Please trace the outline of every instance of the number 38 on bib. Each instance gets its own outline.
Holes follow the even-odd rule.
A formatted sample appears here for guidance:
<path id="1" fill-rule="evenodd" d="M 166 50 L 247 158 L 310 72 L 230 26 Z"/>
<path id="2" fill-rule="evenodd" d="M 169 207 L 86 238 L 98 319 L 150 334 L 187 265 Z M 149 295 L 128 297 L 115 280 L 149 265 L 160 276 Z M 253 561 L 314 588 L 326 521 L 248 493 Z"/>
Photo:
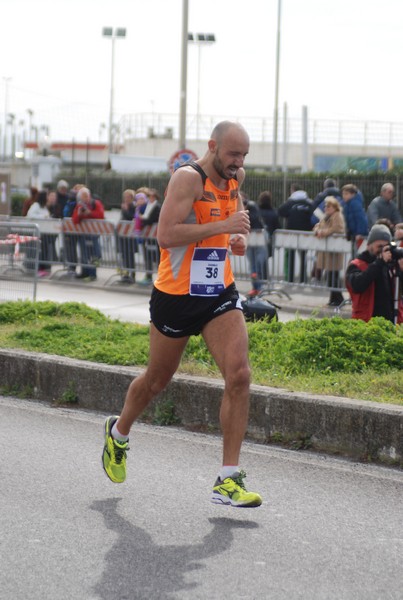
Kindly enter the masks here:
<path id="1" fill-rule="evenodd" d="M 224 281 L 224 269 L 227 253 L 226 248 L 195 248 L 194 251 L 191 264 L 189 293 L 193 296 L 217 296 L 223 292 L 225 288 Z"/>

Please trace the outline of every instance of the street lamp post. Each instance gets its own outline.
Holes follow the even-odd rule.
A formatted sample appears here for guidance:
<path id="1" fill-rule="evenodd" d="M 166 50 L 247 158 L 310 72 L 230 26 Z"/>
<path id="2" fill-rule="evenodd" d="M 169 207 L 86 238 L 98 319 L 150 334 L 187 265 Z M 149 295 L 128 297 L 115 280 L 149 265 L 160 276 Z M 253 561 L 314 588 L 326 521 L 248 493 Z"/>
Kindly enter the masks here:
<path id="1" fill-rule="evenodd" d="M 121 38 L 126 38 L 126 28 L 120 28 L 104 27 L 102 31 L 102 35 L 111 39 L 112 43 L 111 70 L 110 102 L 109 121 L 109 153 L 112 153 L 113 149 L 113 120 L 114 98 L 114 66 L 115 44 L 115 40 Z"/>
<path id="2" fill-rule="evenodd" d="M 15 151 L 15 141 L 16 143 L 15 136 L 16 138 L 15 131 L 15 114 L 11 113 L 8 113 L 7 116 L 8 120 L 7 121 L 7 125 L 9 126 L 10 130 L 10 136 L 11 146 L 10 155 L 12 159 L 14 159 Z"/>
<path id="3" fill-rule="evenodd" d="M 7 149 L 7 138 L 8 104 L 8 86 L 9 82 L 13 79 L 10 77 L 3 77 L 3 79 L 5 83 L 5 89 L 4 112 L 4 126 L 3 149 L 3 161 L 7 160 L 6 159 Z"/>
<path id="4" fill-rule="evenodd" d="M 17 143 L 18 148 L 17 149 L 20 154 L 21 152 L 24 157 L 25 153 L 25 120 L 21 119 L 18 122 L 19 131 Z"/>
<path id="5" fill-rule="evenodd" d="M 188 43 L 187 39 L 188 33 L 188 0 L 182 0 L 182 24 L 181 47 L 181 68 L 180 91 L 179 132 L 179 150 L 182 150 L 186 148 L 186 133 L 187 99 L 187 49 Z"/>
<path id="6" fill-rule="evenodd" d="M 277 24 L 276 47 L 276 64 L 275 87 L 274 115 L 273 128 L 273 145 L 272 168 L 275 172 L 277 168 L 277 158 L 278 136 L 278 104 L 279 96 L 280 52 L 281 21 L 281 0 L 278 0 L 277 17 Z"/>
<path id="7" fill-rule="evenodd" d="M 197 34 L 188 33 L 188 42 L 197 44 L 198 48 L 198 63 L 197 76 L 198 78 L 197 93 L 196 134 L 196 138 L 199 139 L 200 106 L 200 96 L 201 58 L 201 47 L 204 45 L 211 45 L 216 42 L 215 35 L 210 33 L 195 33 Z"/>

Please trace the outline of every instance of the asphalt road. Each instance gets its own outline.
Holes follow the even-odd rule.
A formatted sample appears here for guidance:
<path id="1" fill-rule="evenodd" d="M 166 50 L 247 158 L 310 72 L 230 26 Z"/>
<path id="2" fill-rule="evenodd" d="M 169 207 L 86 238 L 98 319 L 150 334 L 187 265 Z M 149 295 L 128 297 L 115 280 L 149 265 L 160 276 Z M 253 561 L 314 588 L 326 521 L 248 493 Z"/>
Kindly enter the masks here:
<path id="1" fill-rule="evenodd" d="M 208 497 L 220 463 L 221 441 L 217 437 L 186 432 L 178 429 L 139 425 L 133 428 L 128 463 L 128 481 L 122 485 L 111 484 L 101 468 L 103 414 L 59 408 L 31 401 L 0 397 L 1 460 L 0 465 L 0 600 L 153 599 L 220 599 L 399 600 L 403 599 L 403 472 L 371 465 L 361 465 L 323 456 L 245 443 L 242 464 L 248 472 L 247 487 L 260 491 L 265 503 L 256 509 L 240 509 L 211 505 Z"/>

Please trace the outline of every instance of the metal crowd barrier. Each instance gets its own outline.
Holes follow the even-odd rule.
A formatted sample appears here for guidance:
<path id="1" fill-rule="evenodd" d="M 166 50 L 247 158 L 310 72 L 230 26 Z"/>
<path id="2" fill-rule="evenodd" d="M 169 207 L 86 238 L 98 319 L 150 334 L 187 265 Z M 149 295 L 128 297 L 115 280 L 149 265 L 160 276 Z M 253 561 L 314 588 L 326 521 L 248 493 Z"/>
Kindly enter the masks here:
<path id="1" fill-rule="evenodd" d="M 159 260 L 159 249 L 156 237 L 157 233 L 157 225 L 147 226 L 140 233 L 136 230 L 134 221 L 120 221 L 116 223 L 106 220 L 84 220 L 76 226 L 71 219 L 42 219 L 30 220 L 23 216 L 12 220 L 0 220 L 0 225 L 9 227 L 13 224 L 15 233 L 22 234 L 29 229 L 33 235 L 40 238 L 38 262 L 40 273 L 43 266 L 50 272 L 52 277 L 60 273 L 78 273 L 78 269 L 95 269 L 99 266 L 112 272 L 105 284 L 109 283 L 114 277 L 129 277 L 133 282 L 138 271 L 150 277 L 157 272 Z M 344 275 L 352 254 L 351 243 L 347 241 L 343 235 L 335 235 L 325 238 L 317 238 L 313 232 L 307 232 L 288 230 L 276 230 L 272 239 L 272 255 L 268 259 L 268 276 L 264 283 L 265 290 L 289 296 L 288 291 L 292 286 L 306 286 L 316 288 L 329 288 L 335 291 L 345 291 Z M 236 280 L 250 282 L 251 275 L 247 256 L 241 257 L 229 255 Z M 18 263 L 18 268 L 14 270 L 14 274 L 26 275 L 28 270 L 8 247 L 1 255 L 8 268 Z M 20 250 L 23 256 L 27 249 Z M 0 263 L 4 272 L 5 264 Z"/>
<path id="2" fill-rule="evenodd" d="M 289 297 L 289 290 L 295 286 L 300 286 L 314 288 L 326 288 L 335 291 L 346 291 L 344 277 L 348 264 L 352 257 L 352 249 L 351 242 L 347 241 L 344 235 L 335 235 L 325 238 L 317 238 L 313 232 L 309 232 L 290 230 L 276 230 L 271 241 L 272 254 L 268 259 L 267 280 L 263 280 L 264 291 L 270 291 L 280 296 L 284 295 Z M 247 256 L 241 257 L 231 255 L 230 258 L 235 277 L 238 281 L 251 281 L 251 276 L 250 268 Z"/>
<path id="3" fill-rule="evenodd" d="M 313 232 L 286 230 L 275 230 L 272 243 L 273 251 L 272 263 L 270 269 L 270 281 L 292 286 L 302 286 L 330 288 L 335 291 L 346 291 L 344 277 L 348 264 L 352 257 L 352 245 L 343 234 L 337 234 L 324 238 L 317 238 Z"/>
<path id="4" fill-rule="evenodd" d="M 156 238 L 157 234 L 157 224 L 144 227 L 140 232 L 136 228 L 136 223 L 133 221 L 119 221 L 116 226 L 117 254 L 117 263 L 119 273 L 134 280 L 137 272 L 139 271 L 147 273 L 151 275 L 157 272 L 159 260 L 159 246 Z"/>
<path id="5" fill-rule="evenodd" d="M 35 223 L 24 223 L 6 220 L 0 220 L 0 301 L 30 300 L 35 301 L 36 297 L 38 266 L 40 257 L 41 243 L 39 228 Z"/>
<path id="6" fill-rule="evenodd" d="M 39 232 L 40 238 L 40 252 L 38 264 L 39 274 L 47 274 L 51 277 L 79 273 L 79 269 L 83 270 L 102 268 L 112 272 L 105 285 L 109 283 L 115 277 L 131 276 L 134 281 L 136 272 L 143 272 L 151 276 L 157 272 L 159 260 L 159 249 L 156 237 L 157 225 L 146 226 L 140 232 L 136 230 L 134 221 L 120 221 L 116 223 L 106 220 L 87 219 L 76 225 L 71 218 L 57 219 L 50 218 L 42 219 L 29 219 L 25 217 L 17 217 L 12 221 L 19 227 L 35 226 Z M 4 223 L 10 223 L 10 218 L 0 220 Z"/>
<path id="7" fill-rule="evenodd" d="M 116 250 L 116 233 L 114 223 L 104 220 L 84 220 L 79 224 L 74 224 L 71 218 L 66 218 L 62 220 L 62 247 L 63 267 L 69 271 L 75 272 L 76 268 L 80 266 L 82 270 L 87 270 L 92 269 L 96 272 L 97 267 L 112 269 L 117 269 Z"/>

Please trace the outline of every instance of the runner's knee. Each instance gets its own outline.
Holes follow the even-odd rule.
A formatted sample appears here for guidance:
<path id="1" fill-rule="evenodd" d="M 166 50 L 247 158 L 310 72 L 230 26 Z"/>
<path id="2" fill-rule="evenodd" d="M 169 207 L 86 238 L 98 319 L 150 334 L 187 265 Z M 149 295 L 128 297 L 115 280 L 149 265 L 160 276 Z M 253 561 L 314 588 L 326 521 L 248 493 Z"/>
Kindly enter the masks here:
<path id="1" fill-rule="evenodd" d="M 233 369 L 229 373 L 225 378 L 226 386 L 231 389 L 240 389 L 249 388 L 251 375 L 250 365 L 246 364 Z"/>
<path id="2" fill-rule="evenodd" d="M 172 378 L 172 375 L 167 375 L 161 374 L 157 376 L 148 376 L 146 380 L 149 389 L 153 396 L 155 396 L 162 392 L 167 386 Z"/>

